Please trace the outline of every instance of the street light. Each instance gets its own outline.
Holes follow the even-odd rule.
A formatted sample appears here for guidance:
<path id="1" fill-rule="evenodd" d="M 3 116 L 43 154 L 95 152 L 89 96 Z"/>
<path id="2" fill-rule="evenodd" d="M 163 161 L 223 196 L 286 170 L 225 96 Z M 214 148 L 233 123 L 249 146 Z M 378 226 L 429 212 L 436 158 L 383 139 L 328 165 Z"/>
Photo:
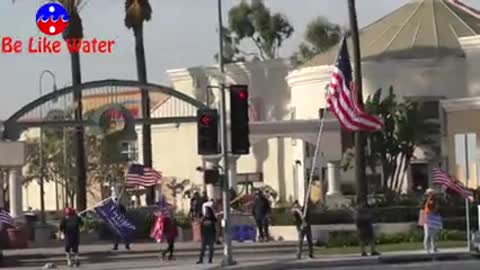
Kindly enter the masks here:
<path id="1" fill-rule="evenodd" d="M 43 129 L 41 124 L 40 127 L 40 134 L 39 141 L 40 151 L 39 155 L 40 155 L 39 159 L 40 163 L 40 205 L 41 211 L 40 216 L 42 225 L 46 224 L 45 213 L 45 209 L 44 186 L 44 169 L 45 171 L 43 152 Z M 53 82 L 53 93 L 57 90 L 56 78 L 53 72 L 49 70 L 45 70 L 40 74 L 39 83 L 39 89 L 40 97 L 44 96 L 43 95 L 42 86 L 42 82 L 44 75 L 48 74 L 51 75 Z M 43 121 L 43 109 L 44 108 L 40 107 L 40 120 Z"/>

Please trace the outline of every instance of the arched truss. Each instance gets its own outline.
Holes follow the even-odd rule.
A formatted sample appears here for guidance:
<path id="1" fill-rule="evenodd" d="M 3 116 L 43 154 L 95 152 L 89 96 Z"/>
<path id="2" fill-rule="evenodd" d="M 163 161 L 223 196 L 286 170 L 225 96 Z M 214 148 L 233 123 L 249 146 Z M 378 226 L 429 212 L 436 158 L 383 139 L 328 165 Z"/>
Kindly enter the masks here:
<path id="1" fill-rule="evenodd" d="M 29 103 L 16 112 L 4 122 L 3 139 L 16 140 L 22 130 L 34 127 L 60 127 L 91 126 L 96 124 L 87 117 L 96 109 L 108 104 L 121 104 L 130 110 L 134 116 L 136 124 L 148 123 L 152 124 L 180 123 L 195 122 L 197 109 L 207 107 L 203 103 L 170 87 L 148 83 L 144 84 L 137 81 L 123 80 L 115 80 L 111 79 L 84 83 L 78 86 L 70 86 L 47 94 Z M 74 89 L 80 89 L 82 93 L 82 101 L 83 121 L 73 121 L 73 113 L 76 107 L 73 98 Z M 141 88 L 148 91 L 150 99 L 151 119 L 144 119 L 142 115 L 141 98 Z"/>

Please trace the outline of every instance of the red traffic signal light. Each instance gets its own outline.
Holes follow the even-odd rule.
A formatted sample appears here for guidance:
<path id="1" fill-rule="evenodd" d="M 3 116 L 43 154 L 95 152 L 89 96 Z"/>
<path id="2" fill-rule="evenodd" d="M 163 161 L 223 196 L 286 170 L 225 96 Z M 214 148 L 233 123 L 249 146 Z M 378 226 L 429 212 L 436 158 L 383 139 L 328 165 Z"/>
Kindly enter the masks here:
<path id="1" fill-rule="evenodd" d="M 200 122 L 200 123 L 208 127 L 212 122 L 213 119 L 210 116 L 204 115 L 202 117 L 201 115 Z"/>
<path id="2" fill-rule="evenodd" d="M 248 87 L 247 85 L 231 85 L 230 88 L 231 95 L 230 102 L 230 109 L 231 131 L 231 150 L 233 154 L 237 154 L 241 155 L 248 154 L 250 146 L 249 137 L 249 119 L 248 112 L 249 108 L 248 99 L 249 98 Z"/>

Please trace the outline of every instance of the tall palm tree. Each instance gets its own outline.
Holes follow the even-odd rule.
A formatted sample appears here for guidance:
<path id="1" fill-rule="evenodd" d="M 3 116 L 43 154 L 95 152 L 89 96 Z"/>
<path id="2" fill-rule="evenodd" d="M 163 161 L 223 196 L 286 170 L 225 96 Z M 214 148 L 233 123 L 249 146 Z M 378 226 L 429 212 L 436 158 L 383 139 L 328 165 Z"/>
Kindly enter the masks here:
<path id="1" fill-rule="evenodd" d="M 125 9 L 126 15 L 124 20 L 126 28 L 132 29 L 134 34 L 136 47 L 135 48 L 138 80 L 142 83 L 147 83 L 147 75 L 145 54 L 143 32 L 143 24 L 151 19 L 152 9 L 148 0 L 125 0 Z M 143 124 L 142 128 L 143 158 L 144 165 L 148 167 L 152 167 L 152 153 L 151 132 L 151 128 L 150 124 Z M 141 89 L 142 114 L 144 119 L 150 119 L 150 99 L 147 90 Z M 153 188 L 150 188 L 147 194 L 147 203 L 152 205 L 155 193 Z"/>
<path id="2" fill-rule="evenodd" d="M 80 126 L 76 129 L 75 137 L 76 147 L 76 170 L 77 174 L 76 191 L 76 206 L 80 211 L 85 210 L 87 205 L 86 190 L 86 162 L 84 136 L 84 128 Z M 70 18 L 69 24 L 63 33 L 63 37 L 66 41 L 75 42 L 79 42 L 83 37 L 83 27 L 82 20 L 79 14 L 79 8 L 82 3 L 82 0 L 58 0 L 68 11 Z M 71 62 L 72 85 L 75 87 L 82 83 L 81 74 L 80 56 L 78 52 L 70 52 Z M 82 110 L 82 94 L 80 89 L 76 89 L 74 92 L 74 103 L 76 104 L 75 113 L 75 120 L 79 121 L 83 119 Z"/>
<path id="3" fill-rule="evenodd" d="M 365 135 L 361 132 L 355 132 L 355 171 L 357 199 L 357 204 L 364 206 L 367 204 L 368 189 L 365 169 L 366 165 L 365 156 Z M 356 83 L 359 104 L 363 109 L 362 79 L 361 60 L 358 24 L 356 11 L 355 0 L 348 0 L 349 17 L 350 21 L 353 44 L 354 79 Z"/>

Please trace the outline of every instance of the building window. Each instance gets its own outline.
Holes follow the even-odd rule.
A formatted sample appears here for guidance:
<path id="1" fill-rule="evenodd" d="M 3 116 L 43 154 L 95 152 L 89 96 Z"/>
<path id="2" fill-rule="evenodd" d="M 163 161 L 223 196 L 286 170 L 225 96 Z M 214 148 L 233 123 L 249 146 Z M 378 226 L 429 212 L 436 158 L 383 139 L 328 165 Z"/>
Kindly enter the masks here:
<path id="1" fill-rule="evenodd" d="M 426 120 L 427 119 L 439 119 L 439 101 L 437 100 L 432 100 L 434 101 L 429 101 L 421 102 L 421 107 L 422 113 Z"/>
<path id="2" fill-rule="evenodd" d="M 139 156 L 138 150 L 138 146 L 137 142 L 123 142 L 122 145 L 122 152 L 121 152 L 123 160 L 134 161 L 138 161 L 138 154 Z"/>

